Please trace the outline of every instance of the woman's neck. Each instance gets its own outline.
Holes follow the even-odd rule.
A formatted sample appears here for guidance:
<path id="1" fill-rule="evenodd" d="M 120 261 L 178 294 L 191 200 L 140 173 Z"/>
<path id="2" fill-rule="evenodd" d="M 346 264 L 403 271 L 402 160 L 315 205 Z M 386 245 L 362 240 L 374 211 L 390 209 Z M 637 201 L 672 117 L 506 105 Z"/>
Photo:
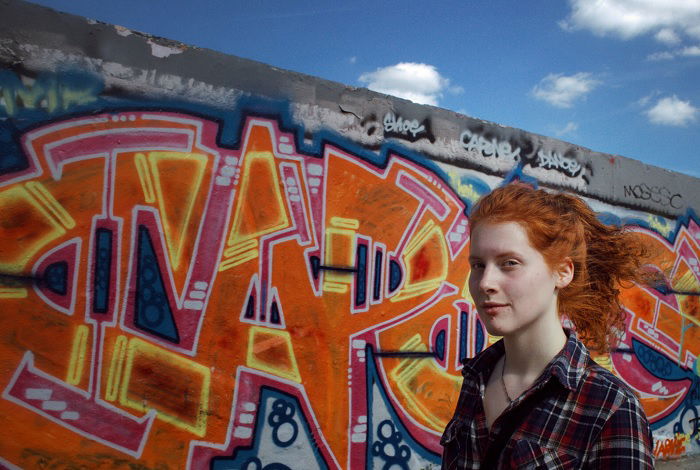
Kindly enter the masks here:
<path id="1" fill-rule="evenodd" d="M 545 328 L 541 328 L 519 332 L 515 334 L 504 337 L 505 353 L 505 366 L 504 373 L 524 378 L 529 377 L 534 380 L 541 373 L 544 368 L 561 350 L 567 341 L 567 337 L 558 319 L 555 324 L 549 325 Z"/>

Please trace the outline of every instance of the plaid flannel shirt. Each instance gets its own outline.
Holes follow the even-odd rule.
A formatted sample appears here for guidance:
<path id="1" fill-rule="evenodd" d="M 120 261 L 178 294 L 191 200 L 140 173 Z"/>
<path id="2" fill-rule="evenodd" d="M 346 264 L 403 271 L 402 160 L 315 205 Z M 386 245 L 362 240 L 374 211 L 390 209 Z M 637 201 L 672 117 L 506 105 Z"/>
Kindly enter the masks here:
<path id="1" fill-rule="evenodd" d="M 552 380 L 556 383 L 548 385 L 555 391 L 538 402 L 515 430 L 500 454 L 498 469 L 617 469 L 654 469 L 653 444 L 649 423 L 636 396 L 621 380 L 593 361 L 587 349 L 578 339 L 574 331 L 567 331 L 568 340 L 561 352 L 549 363 L 530 389 L 511 403 L 492 425 L 491 431 L 487 429 L 483 403 L 483 394 L 490 375 L 504 352 L 502 340 L 470 359 L 465 359 L 462 372 L 464 379 L 455 414 L 447 426 L 441 440 L 444 447 L 442 468 L 450 470 L 479 469 L 489 447 L 517 408 L 533 393 Z"/>

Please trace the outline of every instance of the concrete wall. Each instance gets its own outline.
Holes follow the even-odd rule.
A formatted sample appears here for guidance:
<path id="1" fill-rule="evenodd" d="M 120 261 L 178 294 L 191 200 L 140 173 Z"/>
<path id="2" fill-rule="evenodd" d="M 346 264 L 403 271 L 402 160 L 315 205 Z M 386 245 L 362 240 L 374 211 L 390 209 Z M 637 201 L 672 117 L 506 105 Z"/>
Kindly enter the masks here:
<path id="1" fill-rule="evenodd" d="M 439 435 L 454 409 L 460 378 L 458 361 L 493 342 L 480 325 L 466 289 L 469 211 L 476 198 L 511 178 L 528 179 L 548 188 L 568 190 L 585 197 L 605 221 L 629 225 L 656 250 L 655 265 L 671 271 L 668 287 L 635 286 L 623 292 L 629 319 L 622 349 L 596 358 L 639 392 L 654 429 L 656 456 L 667 458 L 700 453 L 699 301 L 700 257 L 699 179 L 450 112 L 342 85 L 9 0 L 0 0 L 0 415 L 0 466 L 28 468 L 249 468 L 430 468 L 439 465 Z"/>

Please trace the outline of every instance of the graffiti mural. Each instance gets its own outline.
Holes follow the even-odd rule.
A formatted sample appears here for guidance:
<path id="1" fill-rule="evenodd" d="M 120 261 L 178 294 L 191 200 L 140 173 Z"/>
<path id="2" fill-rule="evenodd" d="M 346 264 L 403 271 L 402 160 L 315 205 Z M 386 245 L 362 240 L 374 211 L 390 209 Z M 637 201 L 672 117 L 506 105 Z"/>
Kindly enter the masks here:
<path id="1" fill-rule="evenodd" d="M 222 114 L 173 105 L 116 107 L 99 98 L 100 87 L 75 88 L 69 98 L 38 106 L 61 76 L 39 81 L 30 89 L 7 75 L 3 92 L 35 97 L 5 103 L 0 166 L 0 406 L 0 464 L 22 467 L 61 466 L 218 469 L 355 468 L 438 468 L 440 461 L 439 437 L 452 414 L 461 382 L 460 362 L 495 342 L 480 325 L 467 290 L 469 237 L 468 214 L 472 202 L 495 184 L 456 168 L 446 172 L 425 157 L 395 146 L 381 148 L 381 155 L 335 136 L 310 149 L 303 141 L 303 131 L 281 114 L 259 113 L 242 106 Z M 632 286 L 622 293 L 629 318 L 623 344 L 609 355 L 596 357 L 638 392 L 654 426 L 657 456 L 674 456 L 700 449 L 700 262 L 700 225 L 691 212 L 666 233 L 636 219 L 633 228 L 656 253 L 652 265 L 666 281 L 654 286 Z M 412 140 L 427 132 L 427 126 L 391 115 L 383 124 Z M 465 142 L 484 152 L 513 155 L 519 149 L 470 134 Z M 575 161 L 549 155 L 546 165 L 575 173 Z M 233 140 L 221 137 L 237 122 Z M 617 217 L 613 206 L 602 217 Z"/>

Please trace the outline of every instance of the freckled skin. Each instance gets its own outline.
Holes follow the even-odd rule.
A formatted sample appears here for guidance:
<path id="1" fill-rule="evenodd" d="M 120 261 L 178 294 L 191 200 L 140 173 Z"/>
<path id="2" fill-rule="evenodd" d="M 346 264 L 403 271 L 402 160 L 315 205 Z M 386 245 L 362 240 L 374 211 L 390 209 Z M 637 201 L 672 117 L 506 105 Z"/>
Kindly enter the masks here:
<path id="1" fill-rule="evenodd" d="M 506 222 L 493 224 L 487 223 L 478 225 L 471 235 L 470 261 L 471 265 L 469 288 L 481 319 L 490 334 L 501 336 L 526 333 L 534 333 L 554 321 L 558 322 L 556 307 L 556 294 L 557 276 L 549 267 L 541 254 L 530 244 L 527 234 L 521 225 L 515 222 Z"/>

